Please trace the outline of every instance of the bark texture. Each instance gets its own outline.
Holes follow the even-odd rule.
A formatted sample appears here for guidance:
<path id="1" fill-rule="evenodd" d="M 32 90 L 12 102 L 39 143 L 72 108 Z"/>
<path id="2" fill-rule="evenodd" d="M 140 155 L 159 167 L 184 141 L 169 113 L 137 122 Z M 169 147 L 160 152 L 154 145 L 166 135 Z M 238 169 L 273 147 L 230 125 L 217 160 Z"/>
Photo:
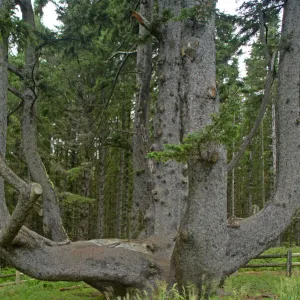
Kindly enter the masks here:
<path id="1" fill-rule="evenodd" d="M 146 288 L 148 284 L 154 284 L 158 276 L 161 271 L 153 258 L 150 250 L 147 250 L 146 244 L 132 243 L 127 243 L 120 240 L 93 240 L 85 242 L 63 243 L 56 243 L 42 237 L 24 227 L 11 245 L 0 248 L 0 253 L 8 259 L 10 264 L 18 267 L 18 269 L 35 278 L 42 280 L 56 281 L 58 280 L 85 281 L 92 285 L 97 286 L 100 290 L 107 286 L 113 286 L 118 294 L 123 294 L 127 287 Z"/>
<path id="2" fill-rule="evenodd" d="M 150 85 L 152 70 L 152 37 L 150 36 L 138 46 L 137 53 L 137 82 L 139 91 L 136 96 L 136 101 L 134 129 L 133 143 L 132 147 L 133 153 L 133 167 L 135 171 L 134 178 L 133 203 L 131 221 L 131 236 L 136 237 L 143 229 L 143 234 L 150 236 L 154 231 L 154 225 L 153 221 L 154 216 L 151 189 L 152 191 L 152 184 L 149 166 L 149 162 L 146 156 L 150 149 L 149 140 L 149 116 L 150 94 Z M 140 13 L 151 22 L 153 6 L 153 0 L 142 0 L 140 6 Z M 149 34 L 141 24 L 139 27 L 139 32 L 142 40 Z"/>
<path id="3" fill-rule="evenodd" d="M 179 144 L 182 140 L 182 131 L 180 90 L 182 57 L 180 51 L 182 40 L 182 22 L 171 20 L 161 27 L 161 37 L 159 47 L 158 69 L 159 93 L 156 115 L 153 122 L 154 128 L 154 144 L 151 146 L 153 151 L 163 150 L 165 144 Z M 173 161 L 169 161 L 165 163 L 152 162 L 151 170 L 154 184 L 153 192 L 155 224 L 154 229 L 155 235 L 163 236 L 172 241 L 178 228 L 182 208 L 187 192 L 187 181 L 183 174 L 184 165 Z M 159 10 L 161 15 L 166 9 L 170 9 L 172 14 L 177 17 L 180 14 L 182 6 L 180 2 L 176 1 L 159 1 Z"/>
<path id="4" fill-rule="evenodd" d="M 22 95 L 24 100 L 24 104 L 22 122 L 22 132 L 24 152 L 27 163 L 32 177 L 34 181 L 40 183 L 43 188 L 43 225 L 45 235 L 51 239 L 57 241 L 61 241 L 66 240 L 67 237 L 62 224 L 57 197 L 54 187 L 47 174 L 41 158 L 38 153 L 37 144 L 36 113 L 37 97 L 35 83 L 35 75 L 37 71 L 37 64 L 38 60 L 34 42 L 30 36 L 27 39 L 25 51 L 24 84 L 24 89 Z M 34 16 L 31 1 L 29 0 L 21 0 L 17 2 L 20 6 L 22 13 L 22 18 L 34 36 L 35 27 Z"/>
<path id="5" fill-rule="evenodd" d="M 225 148 L 208 143 L 200 150 L 192 154 L 189 160 L 188 167 L 189 188 L 187 200 L 187 206 L 176 239 L 172 262 L 176 280 L 181 286 L 191 282 L 195 283 L 201 292 L 203 283 L 208 286 L 221 277 L 221 265 L 224 260 L 227 241 L 226 213 L 227 207 L 227 186 L 226 159 Z M 214 27 L 214 16 L 212 15 L 204 23 L 198 20 L 184 20 L 183 25 L 184 38 L 181 47 L 192 51 L 193 57 L 185 54 L 182 58 L 182 65 L 180 90 L 184 121 L 184 134 L 190 133 L 201 130 L 211 123 L 211 114 L 218 112 L 218 102 L 216 89 Z M 189 8 L 197 5 L 198 1 L 186 1 Z M 209 1 L 203 1 L 202 5 L 214 5 Z"/>
<path id="6" fill-rule="evenodd" d="M 0 31 L 0 154 L 5 160 L 6 148 L 6 142 L 7 120 L 7 102 L 8 80 L 8 35 L 4 28 L 1 28 Z M 0 225 L 3 226 L 6 222 L 8 218 L 9 214 L 5 200 L 4 180 L 0 176 Z M 8 10 L 8 2 L 4 0 L 0 0 L 0 10 L 3 16 L 7 15 L 9 19 Z"/>

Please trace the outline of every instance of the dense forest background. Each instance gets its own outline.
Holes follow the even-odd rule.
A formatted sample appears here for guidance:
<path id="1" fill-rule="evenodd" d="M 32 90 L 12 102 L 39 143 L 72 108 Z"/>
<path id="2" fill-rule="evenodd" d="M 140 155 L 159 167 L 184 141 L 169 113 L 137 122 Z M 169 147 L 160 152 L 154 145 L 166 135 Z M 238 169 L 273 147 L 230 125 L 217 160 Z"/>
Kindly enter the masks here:
<path id="1" fill-rule="evenodd" d="M 133 179 L 143 171 L 133 169 L 133 139 L 136 133 L 134 128 L 137 86 L 136 48 L 151 38 L 153 43 L 153 74 L 151 80 L 151 97 L 149 119 L 149 139 L 153 138 L 153 119 L 156 109 L 158 79 L 155 71 L 159 62 L 156 39 L 147 35 L 139 36 L 139 26 L 131 12 L 138 7 L 138 1 L 129 0 L 77 1 L 59 1 L 57 12 L 62 25 L 55 32 L 45 28 L 41 22 L 43 1 L 36 1 L 35 7 L 37 35 L 32 36 L 39 55 L 35 86 L 35 91 L 38 98 L 38 133 L 39 151 L 49 175 L 59 196 L 61 212 L 65 228 L 71 240 L 81 240 L 97 238 L 135 238 L 131 222 L 133 209 Z M 267 67 L 262 43 L 259 37 L 259 18 L 251 13 L 251 3 L 246 3 L 240 9 L 240 16 L 231 16 L 218 12 L 216 36 L 217 48 L 217 81 L 219 97 L 222 104 L 220 122 L 216 122 L 214 130 L 224 133 L 229 162 L 251 129 L 258 113 L 263 98 Z M 269 104 L 263 121 L 238 165 L 228 175 L 228 219 L 233 217 L 246 218 L 265 206 L 272 194 L 276 180 L 276 111 L 275 104 L 277 79 L 275 75 Z M 21 136 L 21 111 L 22 103 L 16 91 L 22 84 L 19 77 L 10 72 L 10 86 L 8 124 L 7 163 L 21 177 L 30 181 L 30 175 L 23 156 Z M 14 65 L 21 68 L 24 64 L 24 36 L 31 34 L 16 14 L 12 21 L 10 60 Z M 268 48 L 273 52 L 280 48 L 280 23 L 278 11 L 265 11 L 264 24 L 268 30 Z M 300 245 L 300 223 L 297 216 L 278 242 Z M 239 75 L 238 59 L 241 54 L 241 45 L 251 44 L 251 55 L 246 61 L 247 74 L 243 79 Z M 42 232 L 42 209 L 38 204 L 27 222 L 35 231 Z M 17 193 L 7 185 L 6 198 L 11 211 L 17 202 Z M 143 219 L 138 225 L 143 228 Z"/>

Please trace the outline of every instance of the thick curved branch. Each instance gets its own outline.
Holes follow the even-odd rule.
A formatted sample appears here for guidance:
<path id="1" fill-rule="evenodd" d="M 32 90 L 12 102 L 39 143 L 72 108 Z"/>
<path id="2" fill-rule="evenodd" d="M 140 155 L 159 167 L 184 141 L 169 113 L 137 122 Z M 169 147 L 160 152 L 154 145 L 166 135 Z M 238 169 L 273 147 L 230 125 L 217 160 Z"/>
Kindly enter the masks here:
<path id="1" fill-rule="evenodd" d="M 32 277 L 42 280 L 57 281 L 57 280 L 68 281 L 84 281 L 95 286 L 99 289 L 104 286 L 123 287 L 124 290 L 129 287 L 133 287 L 142 289 L 147 288 L 161 278 L 163 263 L 157 259 L 150 249 L 147 241 L 141 242 L 127 242 L 123 240 L 95 240 L 80 242 L 73 242 L 57 244 L 23 227 L 13 244 L 2 247 L 0 247 L 0 255 L 4 257 L 10 264 L 26 274 Z"/>
<path id="2" fill-rule="evenodd" d="M 278 238 L 279 233 L 283 231 L 290 223 L 295 212 L 299 207 L 299 205 L 295 205 L 295 197 L 293 200 L 289 199 L 288 192 L 284 191 L 276 195 L 273 202 L 269 203 L 265 208 L 258 213 L 242 221 L 241 221 L 239 229 L 228 228 L 229 238 L 227 253 L 227 262 L 224 266 L 224 275 L 229 275 L 243 265 L 273 245 Z"/>
<path id="3" fill-rule="evenodd" d="M 42 194 L 42 189 L 40 185 L 36 183 L 32 183 L 31 185 L 27 185 L 22 191 L 20 191 L 18 202 L 14 211 L 8 223 L 5 228 L 1 230 L 0 241 L 0 245 L 5 246 L 10 245 L 19 232 L 21 228 L 25 222 L 39 196 Z"/>
<path id="4" fill-rule="evenodd" d="M 262 121 L 268 104 L 270 102 L 271 96 L 271 89 L 273 84 L 274 78 L 274 66 L 277 53 L 278 52 L 274 52 L 271 61 L 270 67 L 268 72 L 265 86 L 265 90 L 263 100 L 260 107 L 259 113 L 253 126 L 249 134 L 245 139 L 236 155 L 235 155 L 227 166 L 227 171 L 230 172 L 236 165 L 244 153 L 244 152 L 249 145 L 256 132 Z"/>
<path id="5" fill-rule="evenodd" d="M 300 7 L 297 1 L 287 1 L 285 5 L 283 29 L 282 36 L 283 41 L 292 31 L 291 42 L 294 51 L 283 50 L 280 56 L 278 88 L 277 109 L 276 119 L 277 125 L 277 143 L 278 147 L 277 158 L 277 162 L 278 174 L 276 184 L 276 190 L 273 198 L 260 212 L 242 221 L 238 229 L 229 229 L 229 238 L 226 250 L 227 259 L 224 265 L 224 274 L 230 274 L 244 264 L 271 246 L 272 244 L 290 223 L 295 212 L 300 209 L 300 172 L 299 165 L 300 149 L 298 141 L 300 134 L 300 128 L 298 123 L 299 115 L 299 102 L 300 94 L 298 81 L 293 78 L 290 74 L 295 74 L 299 75 L 299 56 L 300 48 L 299 44 L 300 34 L 300 19 L 294 17 L 300 15 Z"/>

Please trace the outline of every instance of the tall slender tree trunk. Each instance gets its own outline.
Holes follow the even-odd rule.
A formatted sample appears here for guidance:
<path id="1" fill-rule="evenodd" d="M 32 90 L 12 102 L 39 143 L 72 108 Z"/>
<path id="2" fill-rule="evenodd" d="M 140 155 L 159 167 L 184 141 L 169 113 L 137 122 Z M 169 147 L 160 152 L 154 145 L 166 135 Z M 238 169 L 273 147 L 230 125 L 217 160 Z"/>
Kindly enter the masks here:
<path id="1" fill-rule="evenodd" d="M 55 241 L 61 241 L 66 240 L 67 236 L 63 227 L 61 219 L 57 197 L 54 187 L 47 174 L 43 163 L 38 153 L 37 144 L 36 112 L 37 108 L 37 98 L 35 84 L 35 76 L 37 69 L 37 62 L 38 60 L 34 42 L 30 36 L 27 38 L 25 50 L 24 85 L 24 89 L 23 93 L 24 103 L 22 122 L 22 132 L 24 151 L 25 157 L 32 177 L 34 181 L 40 183 L 43 189 L 43 228 L 46 236 Z M 16 1 L 20 6 L 22 13 L 23 20 L 32 34 L 34 34 L 35 27 L 34 16 L 31 1 L 29 0 L 21 0 Z"/>
<path id="2" fill-rule="evenodd" d="M 152 199 L 152 185 L 149 165 L 149 161 L 146 157 L 150 147 L 149 134 L 149 115 L 150 93 L 150 85 L 152 70 L 152 38 L 148 36 L 147 40 L 139 45 L 137 51 L 137 81 L 139 90 L 136 96 L 136 101 L 134 127 L 134 132 L 132 144 L 133 150 L 133 167 L 135 171 L 134 176 L 133 203 L 131 217 L 131 227 L 130 234 L 133 238 L 138 236 L 143 230 L 143 234 L 148 236 L 154 233 L 154 213 Z M 149 21 L 152 18 L 153 0 L 142 0 L 140 6 L 140 11 Z M 145 37 L 148 32 L 140 25 L 139 34 Z"/>
<path id="3" fill-rule="evenodd" d="M 0 30 L 0 154 L 5 160 L 6 152 L 6 143 L 7 121 L 7 102 L 8 80 L 8 35 L 4 28 Z M 9 214 L 6 203 L 5 198 L 4 180 L 0 176 L 0 225 L 3 226 L 6 222 L 8 220 Z M 4 0 L 0 0 L 0 10 L 3 16 L 7 15 L 7 19 L 9 16 L 8 1 Z"/>

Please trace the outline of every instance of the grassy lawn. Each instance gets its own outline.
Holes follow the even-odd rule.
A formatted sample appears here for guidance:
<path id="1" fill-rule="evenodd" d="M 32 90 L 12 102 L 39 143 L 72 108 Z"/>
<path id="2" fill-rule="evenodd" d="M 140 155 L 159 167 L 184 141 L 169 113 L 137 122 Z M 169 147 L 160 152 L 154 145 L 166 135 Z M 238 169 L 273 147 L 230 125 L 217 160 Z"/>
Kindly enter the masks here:
<path id="1" fill-rule="evenodd" d="M 55 300 L 73 300 L 94 299 L 103 300 L 104 298 L 102 294 L 98 291 L 81 282 L 55 282 L 37 281 L 33 280 L 21 284 L 20 286 L 10 285 L 11 286 L 0 287 L 0 299 L 3 300 L 13 299 L 16 300 Z"/>
<path id="2" fill-rule="evenodd" d="M 300 267 L 293 267 L 293 275 L 290 279 L 285 276 L 285 271 L 283 268 L 243 269 L 226 280 L 225 285 L 225 295 L 211 298 L 214 300 L 221 299 L 235 300 L 244 299 L 266 299 L 295 300 L 300 299 Z M 30 280 L 18 286 L 13 285 L 0 287 L 0 300 L 13 299 L 43 300 L 94 299 L 104 299 L 104 296 L 96 290 L 81 282 L 51 282 Z M 174 288 L 171 294 L 167 292 L 166 286 L 162 284 L 159 292 L 154 299 L 159 300 L 169 299 L 170 300 L 178 300 L 187 299 L 180 296 Z M 266 253 L 271 254 L 286 253 L 287 249 L 281 248 L 269 249 Z M 126 300 L 134 299 L 139 300 L 147 300 L 148 298 L 144 293 L 140 293 L 136 297 L 128 296 Z M 0 274 L 11 274 L 16 271 L 13 269 L 2 269 Z M 267 259 L 254 261 L 255 263 L 274 262 L 274 259 Z M 10 282 L 14 281 L 14 278 L 8 278 L 4 279 L 0 278 L 0 283 Z M 300 248 L 292 248 L 293 252 L 300 252 Z M 275 260 L 276 261 L 285 262 L 284 258 Z M 22 280 L 31 279 L 25 276 L 22 276 Z M 296 258 L 292 261 L 299 261 L 300 258 Z M 195 299 L 192 295 L 189 300 Z"/>

